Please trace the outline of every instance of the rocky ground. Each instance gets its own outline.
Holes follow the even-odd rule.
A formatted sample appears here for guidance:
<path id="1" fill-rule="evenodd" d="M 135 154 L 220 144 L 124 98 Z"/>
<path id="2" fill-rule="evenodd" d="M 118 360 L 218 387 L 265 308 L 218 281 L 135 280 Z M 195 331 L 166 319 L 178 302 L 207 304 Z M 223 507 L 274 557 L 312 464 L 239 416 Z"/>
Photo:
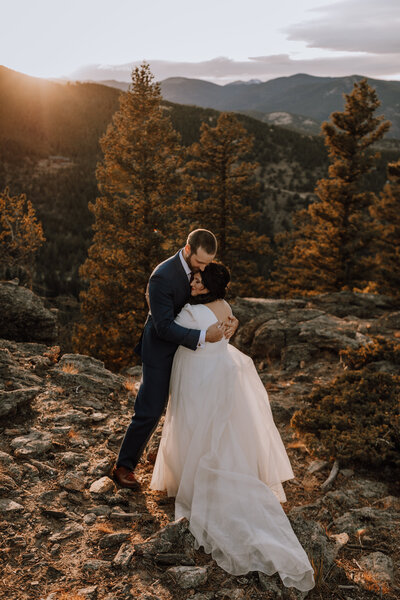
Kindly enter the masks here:
<path id="1" fill-rule="evenodd" d="M 109 475 L 130 417 L 140 376 L 138 367 L 122 377 L 106 370 L 100 361 L 77 355 L 60 355 L 57 346 L 2 339 L 0 349 L 0 597 L 12 600 L 171 600 L 223 600 L 300 599 L 304 595 L 282 587 L 278 578 L 253 573 L 237 578 L 224 573 L 202 549 L 196 550 L 186 521 L 174 522 L 174 499 L 148 489 L 159 429 L 138 468 L 142 491 L 117 490 Z M 296 477 L 285 485 L 288 501 L 284 507 L 299 538 L 313 562 L 317 584 L 306 598 L 333 600 L 365 600 L 384 596 L 390 600 L 400 597 L 400 583 L 398 570 L 400 498 L 393 482 L 379 480 L 379 475 L 342 468 L 330 488 L 320 488 L 330 472 L 331 464 L 314 459 L 300 441 L 295 441 L 289 423 L 293 411 L 300 407 L 302 394 L 309 392 L 316 383 L 325 382 L 342 371 L 337 349 L 348 343 L 362 343 L 375 331 L 397 338 L 400 314 L 387 305 L 359 306 L 353 302 L 350 309 L 342 309 L 346 302 L 320 297 L 312 301 L 238 301 L 235 308 L 242 324 L 234 343 L 253 354 L 267 388 L 276 421 L 286 445 Z"/>

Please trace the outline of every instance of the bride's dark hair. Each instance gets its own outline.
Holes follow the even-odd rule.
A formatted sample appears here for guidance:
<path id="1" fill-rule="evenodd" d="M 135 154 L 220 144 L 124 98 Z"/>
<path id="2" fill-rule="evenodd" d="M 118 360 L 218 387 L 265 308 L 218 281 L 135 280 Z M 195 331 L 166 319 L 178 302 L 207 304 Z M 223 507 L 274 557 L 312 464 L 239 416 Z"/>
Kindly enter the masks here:
<path id="1" fill-rule="evenodd" d="M 201 276 L 204 287 L 210 290 L 205 294 L 199 294 L 190 298 L 190 304 L 205 304 L 225 297 L 227 286 L 230 280 L 230 275 L 228 269 L 221 263 L 212 262 L 205 267 L 204 271 L 198 273 Z"/>

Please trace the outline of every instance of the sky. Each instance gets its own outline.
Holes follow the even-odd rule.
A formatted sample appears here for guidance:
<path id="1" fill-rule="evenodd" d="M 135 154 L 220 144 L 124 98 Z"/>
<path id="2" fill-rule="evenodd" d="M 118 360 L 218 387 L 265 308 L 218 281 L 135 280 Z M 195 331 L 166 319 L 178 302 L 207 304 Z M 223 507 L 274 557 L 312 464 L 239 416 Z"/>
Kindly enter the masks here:
<path id="1" fill-rule="evenodd" d="M 0 65 L 37 77 L 129 81 L 132 66 L 147 61 L 158 80 L 175 76 L 199 78 L 222 84 L 238 80 L 258 79 L 262 81 L 298 73 L 325 76 L 365 75 L 372 78 L 400 80 L 400 0 L 101 0 L 0 0 L 1 35 L 0 40 Z"/>

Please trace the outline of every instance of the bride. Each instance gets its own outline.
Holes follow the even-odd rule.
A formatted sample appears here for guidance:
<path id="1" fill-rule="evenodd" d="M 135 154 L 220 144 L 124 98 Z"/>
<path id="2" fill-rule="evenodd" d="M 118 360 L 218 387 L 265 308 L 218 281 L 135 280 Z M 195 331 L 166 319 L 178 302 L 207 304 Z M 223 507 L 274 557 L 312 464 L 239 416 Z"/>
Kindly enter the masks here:
<path id="1" fill-rule="evenodd" d="M 170 383 L 170 397 L 151 483 L 152 490 L 167 490 L 168 496 L 175 496 L 175 518 L 187 517 L 197 548 L 203 546 L 221 568 L 233 575 L 241 575 L 255 570 L 271 575 L 278 571 L 284 585 L 308 592 L 314 585 L 313 569 L 280 504 L 287 500 L 281 483 L 294 477 L 284 446 L 273 420 L 267 393 L 250 358 L 229 344 L 224 337 L 219 343 L 207 343 L 195 352 L 180 345 L 174 357 Z M 191 300 L 177 316 L 176 322 L 185 327 L 203 330 L 216 321 L 222 323 L 233 313 L 224 298 L 230 274 L 222 264 L 211 263 L 200 273 L 195 273 L 191 285 Z"/>

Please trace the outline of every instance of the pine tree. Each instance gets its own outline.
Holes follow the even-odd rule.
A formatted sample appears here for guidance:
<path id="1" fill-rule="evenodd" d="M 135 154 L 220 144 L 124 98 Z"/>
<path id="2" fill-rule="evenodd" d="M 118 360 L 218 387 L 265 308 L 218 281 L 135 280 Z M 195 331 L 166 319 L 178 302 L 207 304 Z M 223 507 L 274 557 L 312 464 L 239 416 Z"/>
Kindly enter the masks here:
<path id="1" fill-rule="evenodd" d="M 371 214 L 375 221 L 375 231 L 374 244 L 376 252 L 371 262 L 371 267 L 373 274 L 373 278 L 376 283 L 378 292 L 400 297 L 400 160 L 394 163 L 389 163 L 387 169 L 388 181 L 380 195 L 370 209 Z"/>
<path id="2" fill-rule="evenodd" d="M 375 91 L 364 80 L 354 84 L 353 92 L 345 95 L 346 100 L 344 112 L 334 112 L 331 116 L 331 123 L 324 121 L 322 128 L 330 158 L 329 177 L 318 181 L 315 191 L 318 199 L 294 216 L 294 231 L 276 237 L 279 255 L 272 277 L 274 283 L 272 287 L 276 293 L 289 295 L 308 294 L 365 288 L 369 281 L 368 262 L 369 249 L 373 230 L 367 207 L 373 202 L 373 194 L 362 190 L 363 176 L 372 170 L 378 154 L 371 153 L 370 146 L 383 137 L 391 123 L 373 115 L 380 104 Z"/>
<path id="3" fill-rule="evenodd" d="M 0 276 L 4 278 L 18 276 L 22 282 L 32 286 L 34 265 L 37 251 L 45 240 L 41 223 L 37 219 L 33 206 L 24 193 L 18 196 L 11 196 L 7 187 L 0 195 Z"/>
<path id="4" fill-rule="evenodd" d="M 154 267 L 167 256 L 173 230 L 173 202 L 180 192 L 181 149 L 178 138 L 162 108 L 160 86 L 154 82 L 148 65 L 144 64 L 132 71 L 132 83 L 128 92 L 121 95 L 120 106 L 101 141 L 104 157 L 96 172 L 100 194 L 95 203 L 88 205 L 95 217 L 93 242 L 89 250 L 87 260 L 79 271 L 88 288 L 81 295 L 82 321 L 76 327 L 75 343 L 78 350 L 103 359 L 110 368 L 120 368 L 136 360 L 134 348 L 145 320 L 147 309 L 144 295 L 147 281 Z"/>
<path id="5" fill-rule="evenodd" d="M 259 266 L 270 250 L 268 237 L 257 234 L 257 227 L 261 212 L 257 211 L 259 196 L 259 186 L 255 180 L 255 172 L 259 164 L 245 161 L 252 147 L 252 139 L 234 115 L 229 113 L 221 113 L 214 127 L 202 122 L 200 141 L 190 147 L 188 153 L 191 159 L 186 166 L 186 180 L 189 190 L 184 202 L 189 209 L 186 215 L 191 227 L 202 227 L 212 230 L 218 241 L 218 259 L 230 268 L 232 280 L 231 289 L 234 294 L 255 296 L 265 294 L 265 278 L 261 276 Z"/>

